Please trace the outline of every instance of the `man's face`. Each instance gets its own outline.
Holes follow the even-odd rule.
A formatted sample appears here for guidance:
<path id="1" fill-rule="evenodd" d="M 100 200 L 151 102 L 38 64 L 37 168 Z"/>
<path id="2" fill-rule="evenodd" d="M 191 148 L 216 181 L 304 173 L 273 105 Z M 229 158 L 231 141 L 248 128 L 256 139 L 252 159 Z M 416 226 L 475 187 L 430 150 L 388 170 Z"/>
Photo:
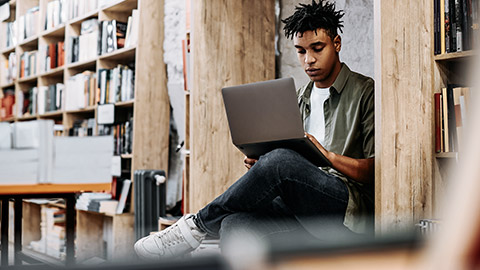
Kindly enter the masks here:
<path id="1" fill-rule="evenodd" d="M 329 87 L 334 81 L 337 75 L 332 71 L 340 64 L 338 54 L 341 48 L 341 39 L 338 35 L 332 40 L 324 29 L 319 29 L 316 31 L 307 31 L 303 33 L 297 33 L 294 38 L 294 45 L 297 50 L 297 56 L 304 70 L 310 78 L 310 79 L 314 81 L 318 87 Z"/>

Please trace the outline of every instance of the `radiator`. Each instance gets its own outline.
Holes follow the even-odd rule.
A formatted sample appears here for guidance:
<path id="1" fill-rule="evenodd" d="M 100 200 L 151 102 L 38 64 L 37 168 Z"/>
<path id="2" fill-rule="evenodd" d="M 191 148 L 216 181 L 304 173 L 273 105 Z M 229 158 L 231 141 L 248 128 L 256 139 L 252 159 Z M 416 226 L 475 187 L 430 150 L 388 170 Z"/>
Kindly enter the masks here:
<path id="1" fill-rule="evenodd" d="M 166 189 L 165 172 L 161 170 L 136 170 L 134 173 L 134 206 L 135 228 L 135 236 L 137 240 L 148 235 L 153 231 L 158 231 L 158 220 L 160 216 L 165 216 L 166 206 Z"/>

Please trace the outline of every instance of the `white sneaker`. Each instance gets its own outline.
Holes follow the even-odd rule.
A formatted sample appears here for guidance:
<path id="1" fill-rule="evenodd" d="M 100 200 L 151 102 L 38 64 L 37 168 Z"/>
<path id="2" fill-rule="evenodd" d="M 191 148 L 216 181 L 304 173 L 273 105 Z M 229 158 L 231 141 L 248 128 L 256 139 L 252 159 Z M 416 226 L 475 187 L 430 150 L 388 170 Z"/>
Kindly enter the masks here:
<path id="1" fill-rule="evenodd" d="M 134 246 L 135 251 L 140 258 L 151 260 L 157 260 L 163 258 L 181 256 L 196 249 L 201 243 L 207 234 L 200 230 L 195 224 L 193 220 L 194 214 L 188 214 L 166 229 L 149 236 L 139 239 Z"/>

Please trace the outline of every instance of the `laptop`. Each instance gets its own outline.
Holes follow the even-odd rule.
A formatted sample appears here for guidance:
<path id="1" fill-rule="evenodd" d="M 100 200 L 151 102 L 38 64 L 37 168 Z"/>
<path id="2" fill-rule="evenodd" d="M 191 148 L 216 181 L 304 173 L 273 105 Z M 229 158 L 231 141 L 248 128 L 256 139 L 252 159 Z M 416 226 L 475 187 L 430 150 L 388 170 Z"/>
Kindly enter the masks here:
<path id="1" fill-rule="evenodd" d="M 248 157 L 257 159 L 261 156 L 277 148 L 285 148 L 295 150 L 317 166 L 331 166 L 330 162 L 314 144 L 304 134 L 303 124 L 297 100 L 296 92 L 293 78 L 279 79 L 223 88 L 222 93 L 232 140 L 235 146 Z"/>

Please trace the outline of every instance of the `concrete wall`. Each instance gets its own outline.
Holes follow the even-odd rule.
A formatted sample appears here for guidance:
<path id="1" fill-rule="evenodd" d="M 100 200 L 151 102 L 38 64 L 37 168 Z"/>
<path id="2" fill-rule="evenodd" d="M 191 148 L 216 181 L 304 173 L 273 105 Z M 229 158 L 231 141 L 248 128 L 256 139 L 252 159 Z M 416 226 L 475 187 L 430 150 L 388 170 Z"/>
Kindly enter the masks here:
<path id="1" fill-rule="evenodd" d="M 364 74 L 373 78 L 374 74 L 374 53 L 373 30 L 373 0 L 336 0 L 336 8 L 345 10 L 343 34 L 341 34 L 342 40 L 342 49 L 340 53 L 340 60 L 345 63 L 354 71 Z M 309 79 L 302 69 L 297 59 L 296 52 L 292 40 L 287 40 L 283 33 L 283 22 L 278 26 L 279 32 L 279 36 L 278 49 L 281 55 L 277 58 L 278 74 L 279 77 L 293 77 L 297 86 L 298 87 L 307 83 Z M 284 19 L 293 14 L 295 6 L 299 3 L 311 3 L 311 0 L 280 0 L 280 18 Z"/>

